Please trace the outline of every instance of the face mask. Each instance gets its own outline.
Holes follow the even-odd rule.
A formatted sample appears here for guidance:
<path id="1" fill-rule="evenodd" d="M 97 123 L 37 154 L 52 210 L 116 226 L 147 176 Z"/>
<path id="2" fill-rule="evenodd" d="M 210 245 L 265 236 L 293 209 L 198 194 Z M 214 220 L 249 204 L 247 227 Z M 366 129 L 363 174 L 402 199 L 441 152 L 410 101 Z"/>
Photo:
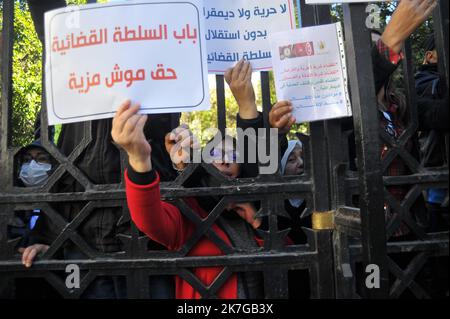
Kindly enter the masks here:
<path id="1" fill-rule="evenodd" d="M 51 164 L 43 163 L 39 163 L 34 160 L 30 161 L 32 162 L 24 163 L 22 166 L 19 175 L 19 177 L 26 186 L 39 186 L 44 184 L 48 178 L 48 173 L 51 169 Z"/>

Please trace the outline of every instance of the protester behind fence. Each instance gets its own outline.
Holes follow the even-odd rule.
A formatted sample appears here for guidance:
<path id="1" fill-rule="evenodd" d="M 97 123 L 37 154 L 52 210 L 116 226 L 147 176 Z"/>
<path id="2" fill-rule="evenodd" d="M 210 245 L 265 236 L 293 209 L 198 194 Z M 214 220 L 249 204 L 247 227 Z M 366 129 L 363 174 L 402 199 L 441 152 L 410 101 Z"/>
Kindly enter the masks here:
<path id="1" fill-rule="evenodd" d="M 404 133 L 409 124 L 408 109 L 410 108 L 403 93 L 395 84 L 393 80 L 393 75 L 403 58 L 402 49 L 404 42 L 428 17 L 436 5 L 436 1 L 417 0 L 417 1 L 401 1 L 381 36 L 378 32 L 372 32 L 372 39 L 374 43 L 372 51 L 372 56 L 375 85 L 375 90 L 377 94 L 378 110 L 380 127 L 394 142 L 399 141 L 399 137 Z M 403 221 L 397 224 L 391 237 L 397 240 L 415 237 L 409 227 L 415 227 L 413 223 L 417 224 L 419 228 L 414 232 L 421 232 L 426 230 L 428 221 L 423 197 L 419 196 L 409 210 L 410 216 L 403 216 L 386 202 L 384 206 L 388 224 L 395 223 L 396 219 L 403 217 Z M 390 163 L 383 174 L 385 176 L 399 176 L 413 173 L 400 156 L 396 156 Z M 410 185 L 394 185 L 386 186 L 390 197 L 398 202 L 402 202 L 410 189 Z M 419 148 L 416 134 L 412 135 L 403 146 L 414 158 L 419 159 Z M 380 151 L 381 159 L 385 158 L 389 152 L 391 147 L 383 140 Z M 349 153 L 350 161 L 356 161 L 356 155 L 354 139 L 349 146 Z M 411 222 L 405 223 L 405 217 Z M 353 166 L 357 166 L 355 162 Z"/>
<path id="2" fill-rule="evenodd" d="M 279 144 L 275 154 L 270 154 L 272 158 L 277 159 L 281 153 L 281 162 L 280 170 L 282 175 L 299 175 L 303 174 L 303 148 L 300 140 L 287 141 L 286 135 L 287 131 L 283 131 L 284 125 L 290 126 L 289 121 L 295 122 L 295 118 L 283 118 L 283 113 L 278 109 L 284 105 L 277 103 L 271 110 L 269 114 L 269 120 L 271 127 L 279 130 L 278 139 Z M 239 80 L 239 64 L 236 67 L 229 70 L 225 73 L 225 78 L 239 106 L 239 115 L 237 118 L 237 127 L 243 127 L 242 122 L 246 120 L 250 127 L 250 123 L 256 120 L 256 105 L 254 91 L 250 76 L 246 81 Z M 307 242 L 305 234 L 301 227 L 311 227 L 310 220 L 306 218 L 302 220 L 300 218 L 301 214 L 305 211 L 306 203 L 302 198 L 293 198 L 284 200 L 285 211 L 289 214 L 290 218 L 286 218 L 278 214 L 278 230 L 284 230 L 290 228 L 288 235 L 288 244 L 303 244 Z M 289 273 L 288 281 L 289 291 L 289 298 L 298 299 L 302 299 L 309 298 L 310 293 L 309 286 L 309 276 L 307 270 L 294 270 Z M 253 165 L 251 169 L 246 170 L 254 173 L 249 176 L 244 175 L 244 177 L 254 177 L 257 173 L 257 165 Z M 262 221 L 260 228 L 266 230 L 268 229 L 268 220 L 266 216 Z M 253 127 L 258 128 L 263 127 L 262 114 L 258 112 L 259 124 Z M 252 139 L 248 139 L 250 144 L 246 144 L 252 151 L 254 146 Z M 246 105 L 249 112 L 246 115 L 242 110 Z M 247 162 L 243 165 L 252 165 Z"/>
<path id="3" fill-rule="evenodd" d="M 398 6 L 386 29 L 382 35 L 378 31 L 372 30 L 372 39 L 374 43 L 372 54 L 374 77 L 377 96 L 380 124 L 381 128 L 395 141 L 401 136 L 409 124 L 407 99 L 400 89 L 396 87 L 392 76 L 403 57 L 401 50 L 404 42 L 409 36 L 428 16 L 437 3 L 420 1 L 414 2 L 405 2 Z M 419 231 L 426 230 L 428 223 L 428 218 L 425 210 L 422 196 L 420 196 L 411 207 L 412 216 L 419 227 Z M 406 164 L 400 157 L 396 157 L 389 165 L 384 173 L 385 176 L 395 176 L 412 174 L 412 172 Z M 402 202 L 409 190 L 409 185 L 403 186 L 387 186 L 388 191 L 395 200 Z M 415 134 L 405 144 L 405 148 L 415 159 L 419 160 L 419 143 Z M 349 141 L 349 152 L 350 168 L 356 170 L 356 152 L 354 131 L 352 130 Z M 392 236 L 397 239 L 412 235 L 407 224 L 402 221 Z M 388 220 L 392 220 L 400 214 L 385 202 L 385 212 Z M 382 144 L 381 155 L 382 160 L 389 152 L 390 148 L 389 144 Z M 427 101 L 418 99 L 418 110 Z M 353 204 L 358 206 L 357 198 Z"/>
<path id="4" fill-rule="evenodd" d="M 112 142 L 111 137 L 112 119 L 106 119 L 89 122 L 64 124 L 57 142 L 57 146 L 65 156 L 68 156 L 87 140 L 88 144 L 78 157 L 74 163 L 93 184 L 118 184 L 121 180 L 120 152 Z M 90 247 L 102 253 L 109 254 L 123 251 L 123 244 L 118 235 L 130 233 L 130 223 L 124 215 L 122 207 L 94 208 L 85 221 L 77 228 L 77 232 L 88 243 Z M 165 152 L 164 135 L 175 127 L 173 120 L 180 115 L 153 115 L 149 120 L 146 126 L 146 137 L 151 143 L 153 150 L 152 159 L 154 166 L 159 168 L 161 179 L 170 180 L 176 178 L 176 173 L 170 165 L 170 156 Z M 127 295 L 125 278 L 113 276 L 98 276 L 84 292 L 81 298 L 123 298 Z M 44 31 L 43 16 L 46 11 L 66 6 L 65 1 L 29 0 L 28 3 L 39 39 L 44 43 Z M 174 285 L 171 276 L 151 276 L 149 289 L 151 298 L 170 298 L 174 295 L 173 290 Z M 42 244 L 50 244 L 59 236 L 58 229 L 46 215 L 39 219 Z M 71 174 L 67 173 L 58 181 L 54 191 L 68 193 L 85 191 L 84 187 Z M 73 202 L 69 203 L 55 204 L 55 209 L 65 219 L 70 222 L 76 217 L 83 208 L 85 203 Z M 86 259 L 87 257 L 79 248 L 70 241 L 66 241 L 63 247 L 62 255 L 64 259 Z M 150 241 L 148 248 L 153 250 L 164 249 L 161 245 Z M 153 127 L 150 132 L 147 127 Z"/>
<path id="5" fill-rule="evenodd" d="M 419 68 L 415 76 L 418 101 L 420 147 L 421 163 L 426 167 L 437 167 L 448 166 L 448 94 L 444 87 L 445 81 L 442 75 L 438 71 L 438 54 L 436 49 L 434 36 L 430 35 L 426 41 L 424 49 L 425 51 L 423 63 Z M 448 195 L 448 188 L 429 188 L 427 191 L 427 208 L 430 220 L 430 226 L 428 230 L 431 232 L 448 232 L 449 228 Z M 432 298 L 442 298 L 448 295 L 448 256 L 442 257 L 433 257 L 428 260 L 425 266 L 427 268 L 429 275 L 428 281 L 430 294 Z"/>
<path id="6" fill-rule="evenodd" d="M 449 94 L 445 86 L 446 82 L 443 75 L 438 73 L 438 54 L 436 49 L 434 36 L 430 35 L 425 44 L 425 54 L 423 64 L 419 66 L 418 71 L 415 75 L 416 85 L 419 127 L 419 131 L 423 132 L 430 131 L 435 131 L 441 134 L 448 134 L 449 126 Z M 433 158 L 425 158 L 425 160 L 430 160 L 433 165 Z M 443 149 L 444 154 L 449 150 Z M 441 149 L 436 149 L 441 153 Z M 432 157 L 432 154 L 427 154 Z"/>
<path id="7" fill-rule="evenodd" d="M 287 134 L 296 120 L 292 113 L 293 108 L 291 102 L 287 101 L 279 101 L 274 105 L 269 113 L 269 122 L 272 128 L 276 128 L 278 131 L 279 147 L 281 168 L 280 173 L 285 176 L 298 175 L 302 175 L 304 170 L 303 147 L 302 143 L 298 139 L 288 141 Z M 283 228 L 291 228 L 289 235 L 292 240 L 297 244 L 303 244 L 308 241 L 302 227 L 311 227 L 311 221 L 309 216 L 302 216 L 306 208 L 306 201 L 300 197 L 295 197 L 284 200 L 284 207 L 290 218 L 290 222 L 285 219 L 280 219 L 280 226 Z"/>
<path id="8" fill-rule="evenodd" d="M 152 238 L 167 246 L 169 250 L 178 250 L 185 244 L 195 230 L 195 225 L 185 218 L 175 203 L 161 201 L 159 191 L 159 179 L 157 170 L 153 169 L 148 160 L 152 151 L 143 138 L 141 128 L 145 118 L 136 114 L 138 106 L 130 107 L 129 103 L 121 106 L 116 116 L 112 134 L 115 141 L 125 149 L 129 156 L 129 166 L 126 173 L 127 200 L 133 220 L 139 228 Z M 264 227 L 263 219 L 256 216 L 257 208 L 250 202 L 232 202 L 227 204 L 225 209 L 211 228 L 228 246 L 243 251 L 257 250 L 263 243 L 257 230 Z M 225 75 L 239 106 L 239 117 L 250 126 L 261 122 L 261 115 L 257 112 L 251 80 L 251 65 L 242 61 Z M 242 165 L 237 164 L 236 140 L 228 135 L 218 140 L 214 139 L 206 147 L 212 150 L 206 154 L 211 161 L 212 165 L 229 179 L 242 177 Z M 247 272 L 232 275 L 217 292 L 218 298 L 262 298 L 264 294 L 261 274 L 256 272 Z M 185 201 L 201 218 L 205 218 L 221 199 L 217 196 L 212 195 L 185 199 Z M 206 238 L 201 238 L 189 253 L 189 256 L 205 255 L 210 256 L 223 255 L 224 253 L 215 243 Z M 204 285 L 210 285 L 223 269 L 220 267 L 200 267 L 192 270 Z M 182 279 L 177 276 L 177 298 L 201 298 L 200 293 Z M 220 183 L 208 174 L 203 174 L 191 187 L 203 187 L 220 186 Z M 171 139 L 185 145 L 191 145 L 190 134 L 174 134 Z M 254 172 L 254 167 L 248 170 Z"/>
<path id="9" fill-rule="evenodd" d="M 397 7 L 381 37 L 373 32 L 372 35 L 375 45 L 372 51 L 373 65 L 378 104 L 380 126 L 394 142 L 398 142 L 400 137 L 405 131 L 410 123 L 407 114 L 412 106 L 407 104 L 407 100 L 399 88 L 394 85 L 393 74 L 403 58 L 402 49 L 405 41 L 429 16 L 437 4 L 437 1 L 401 1 Z M 385 204 L 385 211 L 388 226 L 396 225 L 390 238 L 392 241 L 411 240 L 417 239 L 428 228 L 428 219 L 423 196 L 418 196 L 409 208 L 407 215 L 403 215 L 387 202 Z M 384 172 L 384 176 L 400 176 L 414 173 L 398 155 L 390 163 Z M 385 186 L 391 199 L 401 203 L 405 200 L 411 185 Z M 391 260 L 402 269 L 406 269 L 409 265 L 413 256 L 405 252 L 390 255 Z M 419 147 L 416 133 L 405 142 L 404 147 L 415 159 L 419 161 Z M 428 268 L 424 267 L 422 272 L 416 276 L 415 280 L 422 286 L 426 286 L 429 279 Z M 391 147 L 383 142 L 381 146 L 381 158 L 385 159 Z M 362 275 L 361 282 L 364 282 L 364 276 L 362 268 L 357 274 Z M 408 297 L 409 292 L 405 291 L 401 297 Z M 364 296 L 365 289 L 360 289 L 360 293 Z M 395 276 L 391 276 L 391 280 L 395 280 Z"/>
<path id="10" fill-rule="evenodd" d="M 270 154 L 272 159 L 278 158 L 278 153 L 282 152 L 280 169 L 282 175 L 299 175 L 303 174 L 303 147 L 299 140 L 288 142 L 286 136 L 287 132 L 286 127 L 290 127 L 296 120 L 292 117 L 284 117 L 286 105 L 282 103 L 276 103 L 271 110 L 269 114 L 269 120 L 271 127 L 278 130 L 278 147 L 277 154 Z M 239 113 L 237 117 L 237 127 L 245 129 L 250 127 L 255 129 L 258 137 L 261 137 L 257 129 L 263 128 L 264 124 L 262 114 L 257 111 L 253 86 L 251 80 L 251 76 L 247 75 L 247 79 L 240 77 L 239 73 L 251 72 L 250 62 L 246 62 L 242 68 L 246 66 L 250 66 L 250 70 L 244 72 L 240 72 L 240 61 L 235 67 L 228 70 L 225 74 L 225 78 L 239 106 Z M 290 228 L 289 237 L 295 244 L 301 244 L 306 243 L 306 236 L 301 227 L 311 227 L 309 218 L 302 220 L 300 218 L 306 207 L 306 202 L 300 198 L 285 199 L 285 210 L 289 214 L 290 219 L 278 215 L 278 229 L 283 230 Z M 257 175 L 259 166 L 248 162 L 247 156 L 243 165 L 247 174 L 243 174 L 242 177 L 253 177 Z M 245 150 L 257 150 L 255 141 L 250 138 L 245 145 Z M 262 222 L 266 223 L 268 219 L 264 218 Z M 263 138 L 258 141 L 265 141 Z"/>
<path id="11" fill-rule="evenodd" d="M 182 209 L 174 203 L 166 202 L 161 200 L 159 186 L 159 175 L 150 163 L 151 149 L 143 134 L 143 124 L 146 120 L 146 115 L 138 115 L 139 105 L 131 106 L 128 101 L 120 107 L 115 118 L 112 135 L 116 143 L 124 148 L 128 154 L 129 166 L 125 172 L 127 200 L 131 216 L 137 227 L 151 238 L 166 246 L 169 250 L 176 251 L 182 248 L 195 231 L 196 227 L 182 213 Z M 262 222 L 256 216 L 256 209 L 249 203 L 229 203 L 227 208 L 210 228 L 231 250 L 232 247 L 246 251 L 256 250 L 261 243 L 257 237 L 256 230 Z M 234 274 L 219 288 L 216 294 L 218 298 L 234 299 L 239 298 L 263 298 L 263 283 L 260 274 L 251 273 Z M 219 145 L 212 145 L 211 156 L 215 167 L 230 178 L 236 178 L 239 174 L 239 165 L 233 161 L 235 149 L 232 137 L 219 140 Z M 219 256 L 225 254 L 219 246 L 206 237 L 201 237 L 189 252 L 187 256 Z M 222 271 L 222 267 L 196 267 L 191 270 L 204 286 L 209 286 Z M 201 298 L 201 294 L 188 283 L 181 278 L 176 276 L 176 297 L 183 299 L 194 299 Z M 207 218 L 211 207 L 210 203 L 205 203 L 203 197 L 194 197 L 183 200 L 200 218 Z M 205 185 L 197 186 L 209 186 L 207 177 Z"/>
<path id="12" fill-rule="evenodd" d="M 42 146 L 40 140 L 36 140 L 21 149 L 16 156 L 15 171 L 15 182 L 17 187 L 39 187 L 44 186 L 55 167 L 55 163 L 48 152 Z M 12 220 L 8 224 L 8 239 L 13 240 L 18 240 L 16 245 L 18 252 L 22 254 L 22 262 L 24 266 L 29 254 L 36 254 L 43 253 L 48 249 L 47 245 L 38 244 L 33 233 L 38 220 L 41 215 L 41 210 L 38 208 L 27 210 L 16 211 Z M 55 298 L 57 295 L 44 279 L 40 278 L 16 278 L 15 283 L 15 298 L 32 298 L 36 299 L 49 298 Z"/>
<path id="13" fill-rule="evenodd" d="M 280 171 L 282 175 L 299 175 L 303 174 L 303 150 L 301 142 L 299 140 L 287 142 L 286 135 L 290 127 L 295 121 L 294 116 L 285 116 L 284 112 L 287 105 L 283 102 L 274 104 L 269 114 L 269 121 L 272 128 L 278 129 L 278 140 L 279 144 L 275 154 L 270 154 L 273 159 L 280 157 L 281 161 Z M 239 64 L 226 72 L 225 78 L 239 106 L 239 116 L 237 118 L 237 126 L 246 128 L 242 124 L 243 121 L 248 121 L 248 128 L 252 122 L 256 121 L 256 105 L 254 91 L 250 76 L 246 81 L 239 80 Z M 287 244 L 305 244 L 307 239 L 302 227 L 311 227 L 310 218 L 301 219 L 302 214 L 306 208 L 306 201 L 298 197 L 284 200 L 284 207 L 290 218 L 284 218 L 282 212 L 278 212 L 278 230 L 285 230 L 289 228 L 288 239 Z M 294 270 L 289 273 L 288 281 L 289 289 L 289 298 L 296 299 L 302 299 L 309 298 L 310 294 L 309 285 L 309 275 L 307 270 Z M 243 177 L 251 177 L 256 176 L 258 167 L 257 165 L 249 164 L 247 161 L 243 164 L 252 167 L 246 171 L 253 173 Z M 268 219 L 264 216 L 260 229 L 268 230 Z M 252 127 L 261 128 L 263 124 L 261 113 L 258 113 L 259 124 Z M 252 138 L 246 146 L 253 150 Z M 246 115 L 242 110 L 245 105 L 249 111 Z"/>
<path id="14" fill-rule="evenodd" d="M 20 150 L 16 156 L 15 167 L 15 184 L 19 187 L 39 187 L 45 185 L 51 174 L 55 170 L 57 163 L 42 145 L 40 127 L 38 123 L 35 127 L 34 136 L 35 140 L 31 143 Z M 24 250 L 28 247 L 27 254 L 32 250 L 36 250 L 36 253 L 43 253 L 48 249 L 48 245 L 44 245 L 38 244 L 39 240 L 38 236 L 40 223 L 36 223 L 42 215 L 40 208 L 37 208 L 27 212 L 21 212 L 21 217 L 24 227 L 21 233 L 22 239 L 19 245 L 19 250 L 22 254 L 22 260 L 25 266 Z M 48 140 L 53 143 L 54 137 L 54 127 L 49 130 Z"/>
<path id="15" fill-rule="evenodd" d="M 239 147 L 238 152 L 241 166 L 239 177 L 242 178 L 256 177 L 258 174 L 258 135 L 264 127 L 264 122 L 261 112 L 258 112 L 255 100 L 255 95 L 251 81 L 252 69 L 250 62 L 241 60 L 232 68 L 228 69 L 224 76 L 238 105 L 238 112 L 236 115 L 236 126 L 238 134 L 238 139 L 243 139 L 242 143 L 238 143 Z M 174 165 L 176 170 L 181 171 L 186 167 L 186 163 L 182 161 L 183 158 L 190 155 L 182 150 L 187 146 L 191 146 L 195 144 L 198 149 L 200 141 L 192 134 L 187 124 L 182 124 L 171 132 L 166 135 L 165 144 L 167 152 L 171 155 L 172 161 L 175 161 Z M 254 153 L 254 161 L 249 160 L 250 152 Z M 248 134 L 244 136 L 240 136 L 240 132 Z M 185 145 L 181 143 L 182 138 Z"/>
<path id="16" fill-rule="evenodd" d="M 295 175 L 300 176 L 304 173 L 304 162 L 303 145 L 301 141 L 297 139 L 288 141 L 287 134 L 296 120 L 292 113 L 293 108 L 291 102 L 287 101 L 279 101 L 274 105 L 269 113 L 269 122 L 271 127 L 278 130 L 280 165 L 280 173 L 285 176 L 291 176 Z M 307 244 L 307 237 L 302 227 L 312 228 L 310 216 L 305 216 L 307 204 L 306 200 L 300 196 L 284 199 L 284 208 L 291 219 L 279 218 L 279 229 L 285 229 L 290 228 L 288 235 L 294 244 Z M 294 270 L 289 272 L 288 280 L 289 288 L 289 299 L 306 299 L 310 297 L 310 287 L 309 285 L 310 279 L 308 270 Z"/>
<path id="17" fill-rule="evenodd" d="M 375 43 L 372 50 L 372 57 L 374 77 L 378 106 L 378 118 L 380 129 L 387 133 L 394 142 L 398 141 L 399 137 L 404 133 L 409 123 L 407 114 L 409 106 L 404 95 L 395 85 L 392 76 L 403 57 L 401 52 L 404 42 L 429 16 L 437 4 L 435 0 L 417 0 L 413 1 L 401 1 L 397 7 L 382 35 L 372 32 L 372 38 Z M 384 212 L 388 225 L 396 225 L 390 238 L 395 241 L 415 238 L 414 233 L 408 228 L 418 226 L 415 232 L 423 232 L 427 226 L 427 216 L 422 196 L 419 196 L 409 209 L 411 216 L 401 216 L 401 212 L 397 211 L 386 202 L 384 206 Z M 385 176 L 397 176 L 412 174 L 409 168 L 398 155 L 390 163 L 383 174 Z M 357 170 L 356 157 L 356 150 L 353 123 L 343 120 L 345 129 L 350 129 L 349 140 L 349 168 Z M 399 202 L 404 201 L 411 185 L 392 185 L 386 187 L 391 198 Z M 419 150 L 417 138 L 413 136 L 406 141 L 404 148 L 417 159 L 419 158 Z M 409 257 L 405 255 L 394 256 L 400 267 L 408 266 Z M 283 118 L 288 130 L 293 123 L 291 110 L 285 112 Z M 380 151 L 380 158 L 384 159 L 391 147 L 383 141 Z M 286 101 L 279 101 L 285 104 L 286 109 L 292 105 Z M 396 224 L 396 218 L 404 219 Z M 359 206 L 357 198 L 353 205 Z M 361 274 L 361 270 L 357 270 L 356 274 Z M 403 220 L 408 219 L 408 226 Z"/>
<path id="18" fill-rule="evenodd" d="M 40 141 L 37 140 L 22 148 L 17 155 L 17 161 L 16 165 L 17 169 L 16 176 L 16 183 L 18 187 L 36 187 L 43 186 L 47 181 L 51 173 L 54 169 L 55 164 L 50 155 L 42 146 Z M 10 234 L 14 239 L 20 237 L 22 238 L 19 244 L 20 247 L 27 247 L 30 243 L 29 233 L 31 229 L 33 229 L 40 214 L 40 209 L 36 209 L 29 211 L 22 211 L 15 216 L 15 226 L 11 225 Z"/>
<path id="19" fill-rule="evenodd" d="M 239 106 L 239 112 L 237 116 L 237 127 L 244 129 L 251 128 L 255 129 L 256 135 L 262 141 L 259 129 L 264 128 L 264 122 L 262 117 L 262 113 L 257 111 L 255 95 L 251 79 L 251 67 L 250 62 L 245 62 L 241 61 L 234 67 L 229 69 L 225 74 L 225 78 Z M 290 127 L 296 120 L 292 117 L 285 119 L 283 116 L 283 103 L 276 103 L 269 114 L 269 122 L 274 125 L 270 127 L 278 129 L 279 135 L 278 134 L 279 148 L 276 150 L 277 154 L 270 154 L 273 159 L 277 158 L 280 151 L 285 155 L 282 159 L 281 164 L 281 170 L 283 175 L 299 175 L 303 173 L 303 160 L 302 156 L 303 149 L 300 141 L 290 143 L 291 147 L 288 149 L 286 135 L 287 131 L 283 130 L 285 125 Z M 279 224 L 279 229 L 284 229 L 291 228 L 289 235 L 290 239 L 297 243 L 306 243 L 306 237 L 301 229 L 300 216 L 306 207 L 306 203 L 302 198 L 291 199 L 292 203 L 288 200 L 284 201 L 290 205 L 285 207 L 291 217 L 291 220 L 281 217 L 278 218 Z M 258 173 L 258 165 L 248 162 L 248 156 L 247 154 L 243 165 L 245 173 L 240 177 L 255 177 Z M 258 140 L 249 138 L 246 142 L 244 149 L 246 152 L 255 150 L 257 153 L 258 147 Z M 291 214 L 294 209 L 296 213 Z M 310 225 L 307 223 L 302 226 Z"/>

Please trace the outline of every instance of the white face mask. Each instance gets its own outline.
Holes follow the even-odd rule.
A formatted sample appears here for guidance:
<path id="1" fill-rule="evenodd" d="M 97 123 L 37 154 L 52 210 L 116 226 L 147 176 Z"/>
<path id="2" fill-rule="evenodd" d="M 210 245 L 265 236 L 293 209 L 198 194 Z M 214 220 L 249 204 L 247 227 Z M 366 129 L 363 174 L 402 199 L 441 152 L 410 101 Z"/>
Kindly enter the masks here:
<path id="1" fill-rule="evenodd" d="M 24 163 L 22 166 L 19 175 L 19 177 L 26 186 L 38 186 L 43 185 L 47 181 L 48 177 L 48 173 L 51 169 L 51 164 L 43 163 L 39 163 L 34 160 L 30 161 L 32 162 Z"/>

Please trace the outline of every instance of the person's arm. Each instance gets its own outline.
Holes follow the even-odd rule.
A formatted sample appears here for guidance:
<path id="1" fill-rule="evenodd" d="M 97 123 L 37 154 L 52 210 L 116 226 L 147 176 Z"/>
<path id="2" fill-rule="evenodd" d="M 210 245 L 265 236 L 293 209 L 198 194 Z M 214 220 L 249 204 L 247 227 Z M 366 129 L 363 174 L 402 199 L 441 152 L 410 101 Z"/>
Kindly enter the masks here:
<path id="1" fill-rule="evenodd" d="M 254 135 L 237 136 L 239 138 L 244 138 L 243 147 L 245 149 L 238 151 L 244 152 L 244 163 L 241 164 L 241 177 L 256 177 L 259 172 L 257 160 L 258 148 L 258 129 L 264 128 L 264 123 L 262 114 L 257 111 L 256 101 L 253 86 L 251 81 L 252 69 L 250 62 L 241 60 L 232 68 L 228 69 L 225 74 L 225 78 L 237 102 L 239 109 L 236 119 L 236 127 L 240 129 L 244 132 L 248 129 L 254 130 Z M 249 159 L 249 152 L 255 152 L 255 156 L 256 161 L 252 162 Z"/>
<path id="2" fill-rule="evenodd" d="M 161 200 L 158 174 L 154 170 L 144 173 L 139 173 L 135 171 L 129 166 L 125 173 L 125 181 L 127 202 L 131 218 L 139 230 L 146 234 L 151 239 L 165 246 L 171 250 L 177 249 L 180 245 L 183 228 L 183 218 L 178 208 L 168 203 Z"/>
<path id="3" fill-rule="evenodd" d="M 29 239 L 27 247 L 22 247 L 18 250 L 22 255 L 22 264 L 27 268 L 31 267 L 36 257 L 37 257 L 41 254 L 45 253 L 53 242 L 59 235 L 58 228 L 54 224 L 49 216 L 42 212 L 41 211 L 35 225 L 29 234 Z"/>
<path id="4" fill-rule="evenodd" d="M 35 244 L 37 243 L 42 244 L 49 245 L 58 237 L 59 233 L 56 233 L 57 228 L 52 221 L 51 218 L 44 213 L 41 212 L 38 218 L 34 227 L 30 232 L 30 243 Z"/>
<path id="5" fill-rule="evenodd" d="M 238 113 L 236 120 L 236 126 L 244 132 L 248 129 L 254 130 L 256 135 L 245 135 L 242 137 L 240 137 L 244 139 L 243 146 L 244 144 L 244 163 L 241 164 L 241 177 L 246 177 L 250 178 L 255 177 L 259 174 L 258 161 L 258 139 L 259 129 L 264 127 L 263 115 L 259 112 L 257 112 L 257 117 L 252 119 L 243 119 Z M 250 162 L 249 152 L 255 152 L 256 162 Z"/>
<path id="6" fill-rule="evenodd" d="M 431 14 L 434 9 L 437 5 L 437 0 L 409 0 L 407 1 L 400 1 L 397 7 L 383 33 L 381 39 L 383 43 L 395 53 L 399 54 L 402 50 L 404 43 L 409 37 Z"/>
<path id="7" fill-rule="evenodd" d="M 18 250 L 22 255 L 22 264 L 27 268 L 31 267 L 34 261 L 35 257 L 46 252 L 49 248 L 49 245 L 41 244 L 36 244 L 25 247 L 27 248 L 22 247 Z"/>
<path id="8" fill-rule="evenodd" d="M 278 129 L 279 151 L 279 157 L 280 161 L 288 146 L 287 134 L 290 130 L 292 126 L 296 121 L 296 120 L 292 113 L 293 109 L 292 103 L 288 101 L 278 101 L 272 108 L 269 114 L 269 122 L 271 127 Z"/>
<path id="9" fill-rule="evenodd" d="M 200 144 L 198 140 L 189 128 L 187 124 L 182 124 L 170 132 L 166 134 L 165 139 L 165 148 L 170 157 L 172 164 L 174 169 L 180 172 L 184 170 L 187 165 L 194 157 L 194 152 L 200 152 Z"/>
<path id="10" fill-rule="evenodd" d="M 115 143 L 125 150 L 128 156 L 129 166 L 125 173 L 127 201 L 131 216 L 137 227 L 152 239 L 170 249 L 176 249 L 183 235 L 182 218 L 179 210 L 174 206 L 164 202 L 160 199 L 159 180 L 159 175 L 153 170 L 151 160 L 151 148 L 145 136 L 143 129 L 147 120 L 147 115 L 141 115 L 137 114 L 140 108 L 139 104 L 134 105 L 128 100 L 119 107 L 113 120 L 113 124 L 111 134 Z"/>
<path id="11" fill-rule="evenodd" d="M 437 0 L 409 0 L 407 1 L 400 1 L 396 9 L 384 31 L 381 37 L 377 42 L 372 51 L 373 66 L 375 81 L 376 92 L 378 92 L 396 69 L 402 58 L 402 50 L 404 43 L 409 37 L 430 15 L 437 4 Z"/>
<path id="12" fill-rule="evenodd" d="M 380 90 L 386 83 L 397 68 L 401 60 L 402 56 L 395 53 L 386 46 L 381 39 L 373 46 L 372 51 L 372 62 L 376 93 L 380 91 Z"/>
<path id="13" fill-rule="evenodd" d="M 234 67 L 227 70 L 224 75 L 225 79 L 229 86 L 232 93 L 235 98 L 239 108 L 239 117 L 244 120 L 249 120 L 256 119 L 258 116 L 255 94 L 251 80 L 252 72 L 252 68 L 249 61 L 240 60 Z"/>

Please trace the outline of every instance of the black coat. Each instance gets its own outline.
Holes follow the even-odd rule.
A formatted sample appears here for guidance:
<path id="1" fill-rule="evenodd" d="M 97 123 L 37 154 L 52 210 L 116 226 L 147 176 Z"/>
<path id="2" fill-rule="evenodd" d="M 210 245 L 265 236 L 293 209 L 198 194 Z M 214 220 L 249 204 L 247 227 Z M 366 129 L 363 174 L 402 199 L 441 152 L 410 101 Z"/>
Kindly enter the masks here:
<path id="1" fill-rule="evenodd" d="M 420 67 L 415 75 L 416 89 L 418 100 L 419 129 L 420 131 L 421 160 L 425 166 L 431 167 L 440 166 L 447 162 L 446 155 L 446 150 L 445 135 L 448 134 L 448 94 L 444 94 L 442 86 L 444 82 L 438 72 L 436 64 L 427 64 Z"/>

